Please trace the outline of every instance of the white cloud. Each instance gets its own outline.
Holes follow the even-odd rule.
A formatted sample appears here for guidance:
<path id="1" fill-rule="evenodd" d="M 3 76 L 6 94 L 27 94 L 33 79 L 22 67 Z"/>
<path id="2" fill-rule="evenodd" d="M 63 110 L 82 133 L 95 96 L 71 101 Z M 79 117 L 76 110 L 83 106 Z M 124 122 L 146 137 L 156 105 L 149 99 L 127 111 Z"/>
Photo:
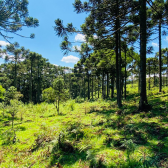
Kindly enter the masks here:
<path id="1" fill-rule="evenodd" d="M 61 61 L 67 63 L 77 63 L 79 60 L 79 58 L 72 55 L 65 57 L 63 57 Z"/>
<path id="2" fill-rule="evenodd" d="M 6 53 L 2 53 L 1 55 L 2 59 L 5 59 L 7 55 L 9 62 L 10 61 L 14 61 L 15 57 L 14 55 L 8 55 Z M 21 56 L 17 59 L 22 62 L 23 60 L 24 62 L 25 58 L 22 58 Z"/>
<path id="3" fill-rule="evenodd" d="M 72 70 L 70 69 L 64 69 L 64 73 L 68 74 L 66 73 L 72 73 Z"/>
<path id="4" fill-rule="evenodd" d="M 156 43 L 152 42 L 152 46 L 154 47 L 158 47 L 158 43 Z"/>
<path id="5" fill-rule="evenodd" d="M 99 37 L 97 35 L 93 35 L 93 38 L 96 39 Z"/>
<path id="6" fill-rule="evenodd" d="M 167 35 L 165 40 L 168 42 L 168 37 Z"/>
<path id="7" fill-rule="evenodd" d="M 0 41 L 0 45 L 3 46 L 9 45 L 9 43 L 4 41 Z"/>
<path id="8" fill-rule="evenodd" d="M 8 56 L 8 59 L 11 60 L 14 58 L 14 55 L 9 55 L 5 53 L 2 53 L 1 56 L 2 60 L 3 59 L 7 58 L 5 57 Z"/>
<path id="9" fill-rule="evenodd" d="M 57 64 L 53 64 L 55 66 L 59 66 Z"/>
<path id="10" fill-rule="evenodd" d="M 79 41 L 83 42 L 87 40 L 85 40 L 85 35 L 81 34 L 78 33 L 75 37 L 75 41 Z"/>
<path id="11" fill-rule="evenodd" d="M 75 47 L 78 48 L 76 49 L 80 51 L 81 50 L 81 46 L 77 46 L 79 45 L 76 46 L 73 46 L 72 49 L 75 50 Z"/>
<path id="12" fill-rule="evenodd" d="M 86 36 L 85 35 L 78 33 L 75 37 L 75 41 L 78 42 L 86 42 L 86 38 L 85 40 Z M 96 39 L 99 37 L 97 35 L 93 35 L 93 38 Z"/>

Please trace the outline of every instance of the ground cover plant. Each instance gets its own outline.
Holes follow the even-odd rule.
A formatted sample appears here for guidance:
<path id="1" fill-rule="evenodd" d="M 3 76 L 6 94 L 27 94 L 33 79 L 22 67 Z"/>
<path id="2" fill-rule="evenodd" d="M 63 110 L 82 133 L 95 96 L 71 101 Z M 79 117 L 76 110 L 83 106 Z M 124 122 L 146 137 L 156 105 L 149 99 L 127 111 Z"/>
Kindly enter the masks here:
<path id="1" fill-rule="evenodd" d="M 139 97 L 137 93 L 137 85 L 136 83 L 132 89 L 132 84 L 128 84 L 128 97 L 123 103 L 123 107 L 118 109 L 116 100 L 106 100 L 98 99 L 94 101 L 76 103 L 75 100 L 69 100 L 60 104 L 60 116 L 55 112 L 55 108 L 53 104 L 44 103 L 35 105 L 31 103 L 23 105 L 24 104 L 18 104 L 19 108 L 14 118 L 14 124 L 12 129 L 12 119 L 7 106 L 5 109 L 1 108 L 0 123 L 0 167 L 10 167 L 15 168 L 30 167 L 34 168 L 39 167 L 62 167 L 66 168 L 70 167 L 75 168 L 85 168 L 122 167 L 120 168 L 135 167 L 168 167 L 168 127 L 167 123 L 168 119 L 167 115 L 168 113 L 168 91 L 167 87 L 163 87 L 163 92 L 159 93 L 157 87 L 148 92 L 149 102 L 152 107 L 150 111 L 146 112 L 138 112 Z"/>

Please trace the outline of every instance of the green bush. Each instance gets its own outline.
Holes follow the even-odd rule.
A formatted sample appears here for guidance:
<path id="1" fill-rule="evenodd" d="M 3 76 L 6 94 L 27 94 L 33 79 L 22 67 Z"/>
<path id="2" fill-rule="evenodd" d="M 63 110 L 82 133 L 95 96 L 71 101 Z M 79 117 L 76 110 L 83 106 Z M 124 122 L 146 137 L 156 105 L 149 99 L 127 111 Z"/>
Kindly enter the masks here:
<path id="1" fill-rule="evenodd" d="M 10 104 L 10 100 L 14 100 L 14 99 L 18 100 L 22 98 L 24 96 L 19 92 L 18 92 L 16 88 L 13 86 L 12 86 L 6 91 L 5 95 L 5 99 L 4 99 L 7 104 Z"/>
<path id="2" fill-rule="evenodd" d="M 46 89 L 42 91 L 42 100 L 49 103 L 53 103 L 54 102 L 56 97 L 55 94 L 56 94 L 53 88 L 51 86 L 50 88 L 46 88 Z"/>

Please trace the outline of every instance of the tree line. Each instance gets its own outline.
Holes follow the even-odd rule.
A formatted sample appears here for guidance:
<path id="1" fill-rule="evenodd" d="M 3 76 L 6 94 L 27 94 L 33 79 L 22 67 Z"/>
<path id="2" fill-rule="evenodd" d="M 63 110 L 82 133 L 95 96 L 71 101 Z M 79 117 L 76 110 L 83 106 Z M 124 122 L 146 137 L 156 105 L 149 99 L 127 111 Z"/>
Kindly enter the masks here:
<path id="1" fill-rule="evenodd" d="M 63 21 L 60 19 L 55 20 L 55 30 L 58 36 L 64 37 L 63 41 L 61 44 L 61 49 L 65 51 L 65 54 L 70 51 L 72 51 L 70 46 L 69 35 L 80 32 L 85 35 L 86 39 L 86 43 L 81 45 L 81 50 L 79 51 L 76 46 L 76 51 L 81 54 L 81 61 L 82 63 L 86 62 L 86 59 L 94 56 L 91 55 L 96 55 L 96 61 L 100 57 L 102 60 L 106 58 L 105 54 L 109 49 L 114 51 L 115 57 L 115 75 L 117 92 L 117 101 L 118 107 L 122 107 L 122 89 L 123 81 L 122 68 L 124 65 L 124 58 L 122 58 L 122 52 L 124 52 L 126 57 L 128 50 L 132 47 L 134 48 L 138 46 L 140 50 L 139 69 L 140 100 L 139 105 L 139 110 L 141 111 L 149 109 L 150 107 L 147 100 L 146 83 L 146 76 L 147 72 L 146 67 L 146 54 L 152 52 L 152 46 L 147 47 L 147 43 L 152 40 L 151 37 L 153 34 L 157 34 L 159 41 L 159 91 L 162 92 L 162 79 L 161 75 L 162 71 L 162 59 L 161 42 L 162 32 L 165 36 L 166 31 L 161 29 L 163 28 L 167 29 L 167 14 L 168 1 L 160 0 L 141 0 L 137 1 L 131 0 L 127 1 L 123 0 L 90 0 L 83 2 L 80 0 L 75 0 L 74 5 L 75 10 L 77 14 L 85 12 L 88 13 L 88 17 L 85 19 L 85 23 L 82 25 L 80 30 L 75 29 L 72 23 L 67 24 L 67 26 L 63 26 Z M 113 69 L 109 72 L 114 74 Z M 102 77 L 104 74 L 104 70 L 102 70 Z M 89 77 L 89 69 L 87 73 Z M 92 69 L 94 67 L 92 64 Z"/>
<path id="2" fill-rule="evenodd" d="M 66 55 L 70 51 L 78 52 L 81 57 L 80 61 L 75 65 L 73 70 L 66 67 L 57 67 L 51 64 L 39 54 L 25 49 L 24 47 L 20 47 L 18 43 L 8 45 L 5 50 L 1 50 L 1 57 L 5 58 L 5 63 L 1 65 L 1 84 L 6 89 L 13 86 L 24 95 L 23 102 L 32 101 L 36 103 L 40 102 L 42 91 L 53 86 L 54 78 L 61 77 L 64 81 L 64 87 L 69 90 L 69 98 L 81 97 L 85 99 L 90 99 L 95 97 L 99 98 L 101 93 L 103 98 L 114 98 L 114 89 L 116 86 L 117 94 L 117 101 L 118 107 L 122 107 L 122 96 L 126 97 L 126 89 L 127 79 L 131 72 L 138 77 L 140 98 L 139 106 L 139 110 L 145 110 L 149 108 L 146 91 L 147 87 L 146 75 L 154 74 L 154 83 L 156 86 L 156 74 L 159 74 L 159 91 L 162 92 L 162 72 L 168 68 L 167 48 L 163 49 L 161 48 L 162 35 L 166 35 L 168 19 L 168 1 L 160 0 L 138 0 L 140 1 L 131 0 L 127 1 L 123 0 L 90 0 L 83 2 L 79 0 L 75 0 L 73 5 L 77 14 L 85 12 L 89 14 L 79 30 L 74 27 L 72 23 L 67 24 L 67 26 L 63 26 L 63 21 L 60 19 L 55 20 L 55 25 L 54 30 L 58 36 L 63 37 L 63 41 L 60 46 Z M 2 32 L 5 31 L 16 34 L 23 26 L 32 27 L 37 27 L 39 24 L 38 20 L 28 15 L 28 1 L 22 0 L 18 1 L 14 0 L 12 1 L 1 1 L 0 6 L 0 13 L 3 17 L 1 22 L 2 27 L 1 34 L 7 41 L 12 37 L 5 36 Z M 69 36 L 74 33 L 82 33 L 85 37 L 85 42 L 81 44 L 80 48 L 71 46 L 72 44 L 69 40 Z M 154 39 L 151 39 L 153 34 L 157 36 L 159 43 L 159 51 L 154 58 L 146 58 L 147 53 L 152 53 L 153 48 L 151 46 L 147 47 L 148 43 Z M 140 54 L 136 53 L 135 48 L 139 48 Z M 29 37 L 34 38 L 33 34 Z M 150 77 L 148 81 L 150 82 Z"/>

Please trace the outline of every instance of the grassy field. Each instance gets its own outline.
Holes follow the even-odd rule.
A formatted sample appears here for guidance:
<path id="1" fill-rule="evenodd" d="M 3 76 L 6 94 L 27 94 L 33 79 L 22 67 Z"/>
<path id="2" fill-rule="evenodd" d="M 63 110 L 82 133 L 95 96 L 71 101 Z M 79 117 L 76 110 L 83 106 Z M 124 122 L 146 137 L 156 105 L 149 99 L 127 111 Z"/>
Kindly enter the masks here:
<path id="1" fill-rule="evenodd" d="M 61 104 L 60 109 L 61 115 L 57 115 L 56 110 L 53 104 L 48 104 L 44 103 L 35 105 L 31 104 L 20 106 L 14 121 L 14 129 L 12 129 L 11 117 L 7 110 L 6 108 L 3 116 L 3 109 L 0 115 L 0 168 L 50 168 L 54 167 L 75 168 L 110 168 L 115 167 L 119 168 L 162 167 L 168 167 L 168 88 L 164 87 L 162 93 L 158 93 L 158 88 L 152 88 L 152 90 L 148 92 L 148 101 L 152 108 L 150 112 L 138 112 L 139 96 L 136 85 L 135 83 L 133 89 L 131 83 L 128 87 L 128 95 L 127 100 L 123 100 L 123 106 L 120 110 L 117 107 L 116 99 L 110 100 L 99 100 L 88 102 L 75 103 L 75 100 L 70 100 Z"/>

